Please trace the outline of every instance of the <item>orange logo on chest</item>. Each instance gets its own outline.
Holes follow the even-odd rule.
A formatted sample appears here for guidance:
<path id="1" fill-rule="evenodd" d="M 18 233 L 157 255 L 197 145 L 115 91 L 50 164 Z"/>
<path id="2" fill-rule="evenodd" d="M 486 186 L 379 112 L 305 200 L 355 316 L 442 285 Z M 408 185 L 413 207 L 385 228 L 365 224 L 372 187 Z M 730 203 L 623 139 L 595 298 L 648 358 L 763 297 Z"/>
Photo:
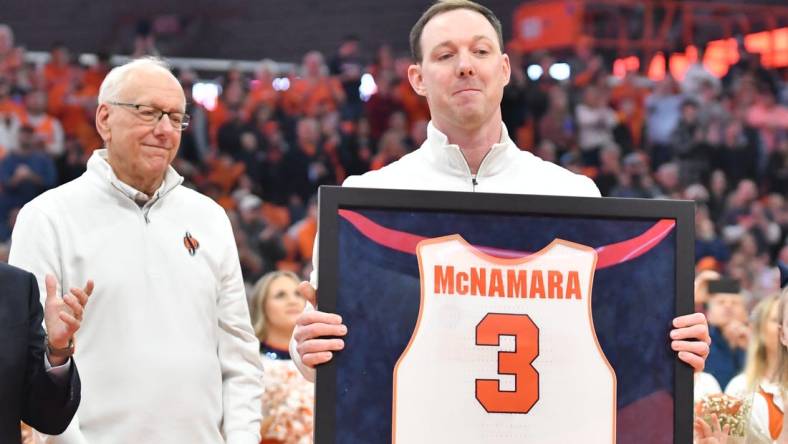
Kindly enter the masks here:
<path id="1" fill-rule="evenodd" d="M 184 236 L 183 241 L 185 247 L 190 255 L 194 256 L 199 248 L 199 241 L 194 237 L 187 231 Z"/>

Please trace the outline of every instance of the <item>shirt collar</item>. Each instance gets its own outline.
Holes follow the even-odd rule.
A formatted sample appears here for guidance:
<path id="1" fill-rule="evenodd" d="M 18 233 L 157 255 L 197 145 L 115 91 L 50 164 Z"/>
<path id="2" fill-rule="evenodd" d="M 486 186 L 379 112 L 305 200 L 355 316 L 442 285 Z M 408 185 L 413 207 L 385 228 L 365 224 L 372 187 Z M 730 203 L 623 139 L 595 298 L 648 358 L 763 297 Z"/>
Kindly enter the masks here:
<path id="1" fill-rule="evenodd" d="M 94 151 L 88 162 L 87 166 L 88 170 L 94 172 L 107 181 L 120 191 L 127 197 L 141 207 L 148 203 L 156 200 L 183 182 L 183 177 L 176 172 L 172 166 L 168 166 L 164 180 L 161 185 L 151 197 L 130 185 L 120 180 L 113 170 L 107 159 L 108 154 L 106 149 L 99 149 Z"/>
<path id="2" fill-rule="evenodd" d="M 470 175 L 470 169 L 464 156 L 458 145 L 449 143 L 448 136 L 435 127 L 432 121 L 429 121 L 427 131 L 427 138 L 423 145 L 428 151 L 437 168 L 444 169 L 453 174 Z M 498 143 L 493 144 L 483 161 L 477 174 L 478 177 L 495 175 L 505 168 L 508 162 L 506 155 L 514 150 L 519 150 L 509 136 L 506 126 L 501 121 L 501 135 Z"/>

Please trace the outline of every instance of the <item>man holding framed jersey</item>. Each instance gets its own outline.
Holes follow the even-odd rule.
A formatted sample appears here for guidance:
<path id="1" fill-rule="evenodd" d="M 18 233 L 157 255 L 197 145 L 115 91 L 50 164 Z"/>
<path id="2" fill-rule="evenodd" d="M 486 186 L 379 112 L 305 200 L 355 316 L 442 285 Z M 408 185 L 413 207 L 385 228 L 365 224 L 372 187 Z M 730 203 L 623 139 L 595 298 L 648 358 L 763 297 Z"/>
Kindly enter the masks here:
<path id="1" fill-rule="evenodd" d="M 411 31 L 410 42 L 415 64 L 409 67 L 408 74 L 411 85 L 417 93 L 427 98 L 432 118 L 428 128 L 428 138 L 420 148 L 382 169 L 346 179 L 343 185 L 353 187 L 505 193 L 598 197 L 599 191 L 590 179 L 570 172 L 519 149 L 511 140 L 501 118 L 500 102 L 510 76 L 509 57 L 502 52 L 503 44 L 500 22 L 490 10 L 471 1 L 451 0 L 436 3 L 423 14 Z M 339 315 L 307 309 L 298 320 L 291 343 L 291 355 L 307 379 L 314 380 L 314 366 L 331 361 L 334 351 L 342 350 L 347 329 Z M 704 314 L 696 313 L 675 318 L 670 336 L 672 349 L 678 353 L 678 357 L 696 370 L 703 369 L 710 342 L 707 323 Z M 314 301 L 316 280 L 313 274 L 312 283 L 301 283 L 300 292 Z"/>

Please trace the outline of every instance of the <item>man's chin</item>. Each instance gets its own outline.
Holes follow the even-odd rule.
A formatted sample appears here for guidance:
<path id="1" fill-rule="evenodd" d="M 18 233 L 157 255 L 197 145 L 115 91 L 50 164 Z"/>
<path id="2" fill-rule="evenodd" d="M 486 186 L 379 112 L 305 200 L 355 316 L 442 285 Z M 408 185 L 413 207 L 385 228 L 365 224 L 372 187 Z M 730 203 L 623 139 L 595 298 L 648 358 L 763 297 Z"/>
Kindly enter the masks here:
<path id="1" fill-rule="evenodd" d="M 163 177 L 167 170 L 170 164 L 169 159 L 165 158 L 152 158 L 154 159 L 149 159 L 146 165 L 148 171 L 151 176 Z"/>
<path id="2" fill-rule="evenodd" d="M 484 123 L 485 115 L 482 110 L 477 107 L 464 107 L 459 110 L 456 114 L 457 121 L 461 126 L 466 127 L 474 127 Z"/>

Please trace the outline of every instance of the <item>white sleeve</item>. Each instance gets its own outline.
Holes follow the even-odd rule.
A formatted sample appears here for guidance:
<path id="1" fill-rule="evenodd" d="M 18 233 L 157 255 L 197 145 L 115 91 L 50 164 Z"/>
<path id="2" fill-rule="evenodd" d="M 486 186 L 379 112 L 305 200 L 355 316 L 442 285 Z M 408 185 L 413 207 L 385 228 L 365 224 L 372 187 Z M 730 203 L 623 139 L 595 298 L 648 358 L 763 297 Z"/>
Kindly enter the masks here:
<path id="1" fill-rule="evenodd" d="M 47 435 L 37 432 L 38 434 L 39 442 L 46 444 L 90 444 L 81 432 L 80 428 L 80 424 L 77 416 L 74 416 L 70 424 L 62 434 L 54 436 Z"/>
<path id="2" fill-rule="evenodd" d="M 262 363 L 259 354 L 259 342 L 252 330 L 239 259 L 229 220 L 225 217 L 222 232 L 216 234 L 224 238 L 225 252 L 221 266 L 221 279 L 217 299 L 218 335 L 218 356 L 222 373 L 222 392 L 224 416 L 222 423 L 222 431 L 227 444 L 258 444 L 260 440 L 261 404 L 263 389 Z"/>
<path id="3" fill-rule="evenodd" d="M 289 352 L 292 360 L 296 367 L 305 379 L 314 383 L 316 378 L 316 371 L 315 369 L 304 364 L 297 350 L 297 343 L 294 337 L 291 337 L 289 345 Z M 316 234 L 313 244 L 312 265 L 312 270 L 309 277 L 310 285 L 317 291 L 318 286 L 319 260 L 319 234 Z M 303 311 L 311 311 L 316 309 L 308 300 Z M 318 232 L 319 230 L 319 221 L 318 223 Z"/>
<path id="4" fill-rule="evenodd" d="M 290 355 L 293 362 L 304 378 L 311 382 L 315 382 L 316 378 L 316 370 L 312 367 L 303 364 L 297 350 L 297 343 L 294 337 L 291 337 L 289 348 Z M 313 247 L 312 264 L 313 266 L 310 275 L 310 283 L 315 290 L 318 291 L 319 269 L 319 234 L 317 234 L 314 241 Z M 342 184 L 343 187 L 362 187 L 366 184 L 362 181 L 362 176 L 348 176 Z M 312 311 L 316 309 L 311 303 L 307 302 L 304 311 Z M 319 221 L 318 223 L 318 233 L 319 231 Z M 379 170 L 374 173 L 379 173 Z"/>
<path id="5" fill-rule="evenodd" d="M 319 234 L 316 234 L 313 244 L 312 264 L 312 268 L 309 279 L 311 285 L 316 291 L 318 287 L 318 275 L 319 271 L 318 267 L 319 249 Z M 319 225 L 318 228 L 319 231 Z"/>
<path id="6" fill-rule="evenodd" d="M 313 244 L 312 265 L 312 270 L 309 279 L 310 283 L 316 291 L 318 287 L 319 261 L 319 218 L 318 220 L 318 234 L 316 234 Z M 362 176 L 348 176 L 343 182 L 341 186 L 344 187 L 364 187 L 363 183 L 359 184 L 361 180 Z"/>
<path id="7" fill-rule="evenodd" d="M 61 285 L 64 273 L 61 266 L 60 255 L 60 246 L 52 219 L 42 210 L 30 204 L 22 208 L 18 214 L 12 235 L 12 241 L 8 263 L 33 273 L 38 283 L 42 307 L 45 305 L 46 298 L 45 275 L 50 274 L 54 275 L 58 283 L 58 294 L 62 294 Z M 79 427 L 78 410 L 67 428 L 62 434 L 55 436 L 40 435 L 46 444 L 88 444 Z"/>
<path id="8" fill-rule="evenodd" d="M 578 184 L 572 195 L 576 197 L 601 197 L 601 193 L 596 185 L 592 179 L 588 177 L 583 175 L 577 174 L 576 176 Z"/>
<path id="9" fill-rule="evenodd" d="M 60 258 L 60 245 L 54 227 L 54 221 L 42 210 L 28 203 L 19 211 L 12 235 L 12 241 L 9 256 L 9 264 L 16 266 L 30 272 L 35 276 L 39 289 L 39 293 L 42 306 L 46 303 L 46 294 L 45 275 L 50 274 L 55 275 L 58 285 L 58 292 L 61 292 L 62 279 L 64 274 L 62 268 Z"/>

